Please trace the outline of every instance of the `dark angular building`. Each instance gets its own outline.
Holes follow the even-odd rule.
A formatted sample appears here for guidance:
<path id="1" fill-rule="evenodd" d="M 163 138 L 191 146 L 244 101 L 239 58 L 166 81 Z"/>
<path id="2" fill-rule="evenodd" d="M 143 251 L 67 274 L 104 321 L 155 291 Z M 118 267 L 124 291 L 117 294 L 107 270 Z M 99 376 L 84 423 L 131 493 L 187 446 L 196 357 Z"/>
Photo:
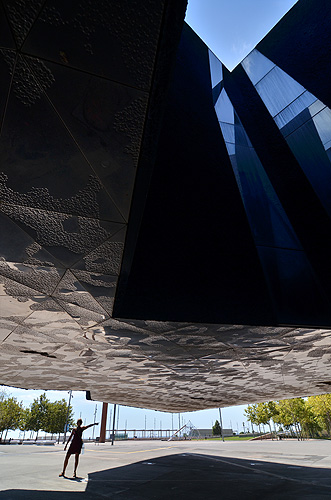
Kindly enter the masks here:
<path id="1" fill-rule="evenodd" d="M 162 410 L 181 411 L 327 392 L 330 388 L 331 302 L 331 97 L 330 90 L 331 4 L 325 1 L 300 0 L 242 62 L 230 73 L 194 32 L 183 21 L 187 2 L 178 0 L 89 2 L 3 0 L 0 6 L 1 121 L 0 154 L 1 237 L 0 246 L 0 383 L 22 387 L 89 390 L 93 399 Z"/>

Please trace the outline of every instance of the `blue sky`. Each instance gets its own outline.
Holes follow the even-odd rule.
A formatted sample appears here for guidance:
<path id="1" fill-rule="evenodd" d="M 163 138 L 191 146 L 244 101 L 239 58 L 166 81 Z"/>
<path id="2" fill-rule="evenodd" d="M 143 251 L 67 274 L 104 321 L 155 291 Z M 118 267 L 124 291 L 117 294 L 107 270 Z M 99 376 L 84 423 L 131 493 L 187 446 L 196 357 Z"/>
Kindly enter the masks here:
<path id="1" fill-rule="evenodd" d="M 296 2 L 296 0 L 189 0 L 186 16 L 186 21 L 230 71 L 257 45 L 257 44 L 285 14 Z"/>
<path id="2" fill-rule="evenodd" d="M 172 428 L 172 414 L 163 412 L 119 406 L 119 429 L 145 429 L 145 415 L 147 429 Z M 79 391 L 74 391 L 71 403 L 73 407 L 75 419 L 82 418 L 85 424 L 93 423 L 95 409 L 97 406 L 97 416 L 96 421 L 100 423 L 102 407 L 102 403 L 93 401 L 86 401 L 85 392 Z M 45 392 L 49 400 L 53 401 L 65 398 L 68 402 L 69 394 L 67 391 L 59 391 L 27 390 L 9 387 L 0 386 L 0 389 L 5 389 L 8 395 L 16 397 L 18 401 L 22 401 L 25 407 L 29 407 L 35 398 Z M 200 428 L 211 428 L 216 419 L 219 419 L 219 409 L 211 409 L 201 411 L 181 413 L 181 420 L 184 423 L 191 421 L 194 426 Z M 226 408 L 222 409 L 223 427 L 228 428 L 232 427 L 235 430 L 242 431 L 243 422 L 247 423 L 243 413 L 245 406 L 237 406 L 239 407 Z M 173 415 L 174 429 L 178 428 L 178 414 Z M 85 432 L 84 436 L 87 438 L 92 435 L 92 428 Z M 11 431 L 7 437 L 16 437 L 19 433 Z M 109 405 L 109 410 L 112 410 L 113 405 Z M 108 422 L 110 413 L 108 410 Z M 95 435 L 98 436 L 98 429 Z"/>
<path id="3" fill-rule="evenodd" d="M 231 70 L 241 61 L 279 20 L 297 1 L 294 0 L 189 0 L 186 21 L 198 34 L 223 63 Z M 171 428 L 171 414 L 149 410 L 121 407 L 119 413 L 119 428 L 144 429 L 146 416 L 147 429 L 159 428 L 162 421 L 162 429 Z M 95 408 L 97 404 L 97 422 L 101 416 L 101 403 L 86 401 L 84 392 L 75 392 L 72 402 L 76 419 L 80 417 L 87 423 L 93 422 Z M 246 420 L 243 413 L 245 406 L 239 406 L 222 409 L 223 427 L 241 431 Z M 186 422 L 190 420 L 197 428 L 209 428 L 219 416 L 218 409 L 184 413 L 182 417 Z M 8 388 L 8 393 L 15 397 L 26 406 L 30 405 L 34 398 L 38 397 L 43 391 L 27 391 L 19 389 Z M 47 396 L 52 401 L 68 397 L 68 392 L 48 391 Z M 178 424 L 178 415 L 174 415 L 174 424 Z M 86 436 L 93 433 L 88 430 Z"/>

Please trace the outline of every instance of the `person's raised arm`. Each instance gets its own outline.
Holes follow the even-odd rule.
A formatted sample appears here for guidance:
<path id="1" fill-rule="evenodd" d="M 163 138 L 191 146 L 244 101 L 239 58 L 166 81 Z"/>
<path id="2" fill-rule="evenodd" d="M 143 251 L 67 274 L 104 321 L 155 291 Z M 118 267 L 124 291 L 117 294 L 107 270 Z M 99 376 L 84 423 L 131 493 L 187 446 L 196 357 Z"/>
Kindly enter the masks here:
<path id="1" fill-rule="evenodd" d="M 95 425 L 99 425 L 99 423 L 93 423 L 91 424 L 90 424 L 81 428 L 84 430 Z"/>

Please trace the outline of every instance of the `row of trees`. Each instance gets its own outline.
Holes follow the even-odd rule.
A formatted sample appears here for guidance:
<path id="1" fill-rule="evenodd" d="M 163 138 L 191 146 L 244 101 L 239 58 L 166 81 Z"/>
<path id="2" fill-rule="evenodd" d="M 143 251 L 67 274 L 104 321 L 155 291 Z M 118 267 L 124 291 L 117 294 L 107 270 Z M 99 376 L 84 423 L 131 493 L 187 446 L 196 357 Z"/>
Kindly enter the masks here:
<path id="1" fill-rule="evenodd" d="M 286 430 L 299 439 L 327 436 L 331 439 L 331 394 L 323 394 L 325 395 L 311 396 L 306 399 L 300 398 L 296 398 L 277 401 L 272 401 L 250 405 L 245 410 L 246 419 L 261 429 L 261 425 L 268 425 L 270 432 L 273 430 Z"/>
<path id="2" fill-rule="evenodd" d="M 53 435 L 63 433 L 68 415 L 68 424 L 70 427 L 74 425 L 73 414 L 73 410 L 71 406 L 69 407 L 64 399 L 58 401 L 52 402 L 47 398 L 45 393 L 33 401 L 29 408 L 24 408 L 22 402 L 18 402 L 16 398 L 8 396 L 3 390 L 0 394 L 0 441 L 6 439 L 8 431 L 19 429 L 24 432 L 29 431 L 36 432 L 36 440 L 40 431 L 44 431 Z"/>

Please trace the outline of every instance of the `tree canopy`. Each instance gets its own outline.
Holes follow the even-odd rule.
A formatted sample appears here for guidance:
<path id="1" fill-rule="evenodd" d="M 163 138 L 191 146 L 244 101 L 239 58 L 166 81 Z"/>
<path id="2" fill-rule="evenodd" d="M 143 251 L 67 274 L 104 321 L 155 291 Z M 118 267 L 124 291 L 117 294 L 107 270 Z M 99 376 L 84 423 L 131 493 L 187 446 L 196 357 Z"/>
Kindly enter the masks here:
<path id="1" fill-rule="evenodd" d="M 24 408 L 22 402 L 19 403 L 16 398 L 10 397 L 6 391 L 0 391 L 0 432 L 2 437 L 4 431 L 12 430 L 19 429 L 22 431 L 35 431 L 37 437 L 40 430 L 53 434 L 60 434 L 64 431 L 66 420 L 68 414 L 68 424 L 70 428 L 74 425 L 73 410 L 70 405 L 68 413 L 68 406 L 65 399 L 53 402 L 48 399 L 45 393 L 40 396 L 33 401 L 29 408 Z"/>
<path id="2" fill-rule="evenodd" d="M 305 435 L 309 437 L 327 436 L 331 437 L 331 394 L 323 394 L 325 395 L 311 396 L 306 399 L 302 398 L 295 398 L 276 401 L 272 401 L 250 405 L 245 409 L 246 418 L 254 425 L 264 425 L 268 424 L 271 431 L 271 422 L 277 425 L 279 429 L 284 429 L 301 438 Z"/>
<path id="3" fill-rule="evenodd" d="M 0 401 L 0 432 L 7 430 L 14 430 L 19 427 L 22 413 L 22 408 L 23 410 L 22 403 L 17 402 L 16 398 L 12 397 L 8 397 Z"/>

